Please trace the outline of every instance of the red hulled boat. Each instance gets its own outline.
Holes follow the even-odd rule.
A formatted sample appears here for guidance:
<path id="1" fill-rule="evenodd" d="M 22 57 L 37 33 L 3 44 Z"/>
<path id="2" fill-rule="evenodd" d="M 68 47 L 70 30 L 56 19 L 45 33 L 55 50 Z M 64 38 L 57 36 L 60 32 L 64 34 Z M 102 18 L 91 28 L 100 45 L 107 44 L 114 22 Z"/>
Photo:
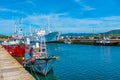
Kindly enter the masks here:
<path id="1" fill-rule="evenodd" d="M 18 57 L 23 56 L 24 56 L 25 52 L 26 46 L 24 42 L 23 37 L 11 36 L 10 36 L 8 41 L 4 41 L 2 44 L 2 45 L 8 52 L 9 54 L 10 52 L 10 55 Z"/>
<path id="2" fill-rule="evenodd" d="M 2 44 L 2 45 L 12 56 L 21 57 L 19 56 L 24 56 L 26 47 L 26 45 L 24 41 L 24 38 L 21 27 L 20 25 L 22 24 L 20 24 L 18 29 L 16 31 L 16 24 L 15 22 L 14 29 L 14 35 L 13 35 L 9 37 L 8 41 L 4 41 Z"/>

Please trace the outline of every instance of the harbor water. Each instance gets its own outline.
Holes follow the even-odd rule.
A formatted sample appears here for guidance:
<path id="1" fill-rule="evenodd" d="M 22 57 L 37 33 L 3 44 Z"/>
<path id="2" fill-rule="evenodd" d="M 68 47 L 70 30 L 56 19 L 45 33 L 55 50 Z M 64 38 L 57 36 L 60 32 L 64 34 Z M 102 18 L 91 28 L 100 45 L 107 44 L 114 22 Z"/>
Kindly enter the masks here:
<path id="1" fill-rule="evenodd" d="M 36 73 L 32 72 L 31 73 L 36 79 L 37 80 L 120 80 L 120 47 L 118 46 L 98 46 L 90 45 L 72 44 L 64 44 L 50 43 L 52 44 L 47 44 L 47 50 L 50 55 L 55 55 L 59 56 L 59 58 L 53 65 L 53 71 L 49 73 L 46 77 L 44 77 Z"/>

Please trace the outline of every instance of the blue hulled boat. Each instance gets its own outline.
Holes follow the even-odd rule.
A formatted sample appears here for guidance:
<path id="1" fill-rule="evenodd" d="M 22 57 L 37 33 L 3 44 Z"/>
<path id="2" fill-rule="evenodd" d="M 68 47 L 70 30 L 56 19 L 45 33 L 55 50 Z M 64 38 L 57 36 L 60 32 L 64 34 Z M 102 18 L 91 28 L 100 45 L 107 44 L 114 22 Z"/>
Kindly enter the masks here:
<path id="1" fill-rule="evenodd" d="M 38 37 L 34 38 L 36 39 L 36 41 L 35 45 L 29 45 L 26 50 L 25 59 L 24 63 L 23 61 L 23 66 L 28 69 L 35 72 L 40 73 L 45 76 L 52 70 L 52 65 L 54 62 L 58 57 L 54 56 L 48 56 L 46 49 L 45 36 L 44 37 L 45 32 L 43 31 L 42 31 L 38 34 L 40 35 L 38 39 Z"/>

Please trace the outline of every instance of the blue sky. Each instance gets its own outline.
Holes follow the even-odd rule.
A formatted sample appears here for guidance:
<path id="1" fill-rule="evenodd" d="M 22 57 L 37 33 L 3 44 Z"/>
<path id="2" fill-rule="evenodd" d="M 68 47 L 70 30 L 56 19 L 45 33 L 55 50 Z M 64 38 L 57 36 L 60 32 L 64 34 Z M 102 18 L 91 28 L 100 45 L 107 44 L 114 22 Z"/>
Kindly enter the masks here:
<path id="1" fill-rule="evenodd" d="M 24 29 L 24 31 L 29 32 L 29 28 L 32 23 L 32 29 L 37 28 L 44 27 L 46 26 L 48 17 L 49 17 L 50 27 L 52 31 L 59 31 L 63 33 L 73 32 L 80 33 L 86 33 L 93 32 L 93 29 L 95 33 L 96 33 L 108 31 L 114 29 L 120 29 L 120 0 L 0 0 L 0 26 L 1 28 L 0 35 L 1 33 L 6 34 L 11 34 L 13 33 L 14 25 L 15 22 L 19 22 L 19 19 L 22 18 L 22 26 Z"/>

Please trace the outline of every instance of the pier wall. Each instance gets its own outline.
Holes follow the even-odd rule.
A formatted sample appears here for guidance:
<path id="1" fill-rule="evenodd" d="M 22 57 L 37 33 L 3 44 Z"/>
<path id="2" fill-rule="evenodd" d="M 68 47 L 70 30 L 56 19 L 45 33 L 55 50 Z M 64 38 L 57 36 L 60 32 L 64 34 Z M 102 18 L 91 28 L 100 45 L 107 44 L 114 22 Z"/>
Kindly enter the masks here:
<path id="1" fill-rule="evenodd" d="M 0 44 L 0 80 L 35 80 L 32 75 L 29 74 L 23 67 L 23 66 L 18 63 L 17 60 L 12 57 Z"/>
<path id="2" fill-rule="evenodd" d="M 97 39 L 70 39 L 70 41 L 74 44 L 89 44 L 93 45 L 94 43 Z M 111 39 L 108 41 L 114 42 L 118 42 L 118 46 L 120 46 L 120 39 Z M 62 39 L 58 41 L 60 42 L 58 43 L 64 43 L 64 40 L 66 39 Z"/>

